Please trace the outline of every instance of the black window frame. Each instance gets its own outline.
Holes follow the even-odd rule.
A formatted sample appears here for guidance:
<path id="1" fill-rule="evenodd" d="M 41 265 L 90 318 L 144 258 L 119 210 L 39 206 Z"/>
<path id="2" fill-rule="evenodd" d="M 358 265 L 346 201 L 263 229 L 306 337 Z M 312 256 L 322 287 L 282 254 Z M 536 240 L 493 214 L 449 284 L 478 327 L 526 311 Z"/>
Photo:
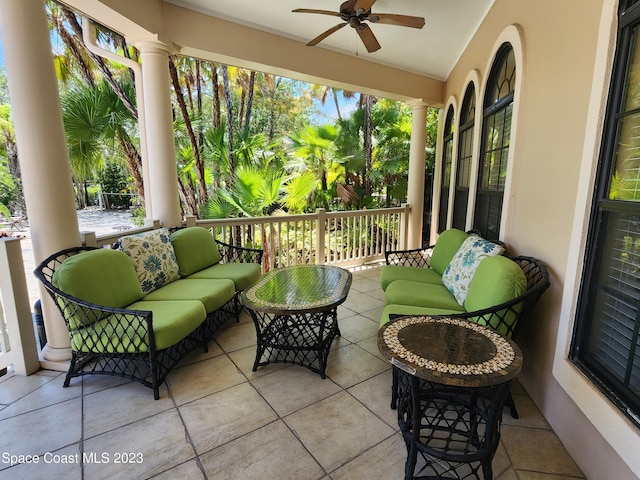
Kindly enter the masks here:
<path id="1" fill-rule="evenodd" d="M 450 105 L 446 114 L 443 132 L 442 165 L 440 188 L 440 200 L 438 220 L 438 232 L 440 233 L 447 228 L 448 207 L 450 192 L 451 174 L 453 163 L 454 124 L 455 112 L 452 104 Z"/>
<path id="2" fill-rule="evenodd" d="M 452 227 L 462 230 L 466 230 L 466 221 L 471 181 L 471 170 L 473 151 L 476 104 L 476 94 L 474 82 L 470 82 L 467 86 L 460 111 L 460 123 L 458 137 L 458 146 L 456 164 L 456 173 L 453 210 Z"/>
<path id="3" fill-rule="evenodd" d="M 513 123 L 513 110 L 517 75 L 518 75 L 513 46 L 509 42 L 505 42 L 497 50 L 488 78 L 482 106 L 483 110 L 482 141 L 480 153 L 474 212 L 473 229 L 479 231 L 482 236 L 490 240 L 499 240 L 503 204 L 504 200 L 504 186 L 500 187 L 500 180 L 495 187 L 487 188 L 483 183 L 486 168 L 485 164 L 487 156 L 498 152 L 501 158 L 500 165 L 504 165 L 504 172 L 500 168 L 498 177 L 505 175 L 505 182 L 508 169 L 508 157 L 511 146 L 510 142 Z M 509 140 L 507 145 L 502 144 L 500 148 L 494 148 L 488 145 L 488 138 L 490 123 L 501 120 L 497 118 L 504 113 L 504 120 L 509 118 L 509 122 L 503 121 L 502 127 L 508 129 L 508 134 L 501 137 Z M 507 67 L 510 55 L 513 57 L 513 70 L 511 78 L 501 77 L 503 66 Z M 501 93 L 504 82 L 508 82 L 509 90 L 497 98 L 494 94 L 496 90 Z M 506 158 L 502 159 L 506 153 Z"/>
<path id="4" fill-rule="evenodd" d="M 640 45 L 640 0 L 621 0 L 619 4 L 617 40 L 603 130 L 603 136 L 596 173 L 596 180 L 591 204 L 589 228 L 587 238 L 584 263 L 569 358 L 607 397 L 636 427 L 640 427 L 640 389 L 634 393 L 631 383 L 631 377 L 640 375 L 640 310 L 640 289 L 632 286 L 630 296 L 624 288 L 612 288 L 616 281 L 607 273 L 615 269 L 615 241 L 626 232 L 619 227 L 621 223 L 626 222 L 640 230 L 640 202 L 610 198 L 611 184 L 616 166 L 621 121 L 631 115 L 640 115 L 640 108 L 625 110 L 624 105 L 628 83 L 630 62 Z M 599 360 L 592 343 L 607 333 L 604 327 L 598 330 L 596 326 L 605 324 L 604 317 L 609 318 L 602 298 L 626 304 L 631 313 L 635 307 L 635 323 L 626 360 L 627 370 L 622 381 L 612 373 L 615 367 L 612 359 L 609 364 Z M 623 320 L 613 320 L 621 325 Z"/>

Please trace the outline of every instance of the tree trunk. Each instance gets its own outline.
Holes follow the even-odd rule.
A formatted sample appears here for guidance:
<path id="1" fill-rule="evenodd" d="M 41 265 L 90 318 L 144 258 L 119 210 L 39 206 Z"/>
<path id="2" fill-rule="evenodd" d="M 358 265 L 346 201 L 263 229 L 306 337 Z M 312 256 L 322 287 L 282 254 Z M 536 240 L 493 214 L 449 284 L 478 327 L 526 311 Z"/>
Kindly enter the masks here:
<path id="1" fill-rule="evenodd" d="M 336 89 L 332 88 L 332 94 L 334 101 L 338 118 L 339 120 L 343 120 L 340 109 L 339 105 L 338 94 Z"/>
<path id="2" fill-rule="evenodd" d="M 184 213 L 187 215 L 197 215 L 197 203 L 195 197 L 195 193 L 192 185 L 189 182 L 186 186 L 182 177 L 178 176 L 179 189 L 179 193 L 182 200 L 182 204 L 184 205 L 185 209 Z"/>
<path id="3" fill-rule="evenodd" d="M 371 192 L 370 182 L 368 180 L 367 172 L 371 171 L 372 159 L 372 112 L 373 98 L 369 95 L 364 95 L 364 114 L 363 137 L 364 165 L 362 175 L 362 180 L 365 193 L 366 196 L 370 196 Z"/>
<path id="4" fill-rule="evenodd" d="M 173 59 L 170 55 L 169 60 L 169 70 L 177 100 L 188 132 L 194 155 L 194 159 L 198 181 L 198 186 L 199 204 L 204 205 L 207 200 L 207 196 L 204 171 L 204 166 L 200 156 L 200 152 L 198 144 L 192 125 L 180 84 L 176 67 Z"/>
<path id="5" fill-rule="evenodd" d="M 233 184 L 235 171 L 234 162 L 233 133 L 233 111 L 229 86 L 229 80 L 228 69 L 226 65 L 221 66 L 222 71 L 224 91 L 227 110 L 227 120 L 229 156 L 229 161 L 230 183 Z"/>
<path id="6" fill-rule="evenodd" d="M 137 120 L 138 116 L 137 108 L 128 97 L 113 75 L 103 58 L 95 54 L 89 50 L 84 45 L 82 29 L 74 13 L 67 8 L 61 5 L 62 8 L 65 13 L 66 18 L 78 39 L 78 42 L 85 47 L 87 53 L 101 72 L 118 97 Z"/>
<path id="7" fill-rule="evenodd" d="M 136 192 L 144 202 L 144 187 L 142 173 L 142 164 L 140 155 L 129 137 L 119 134 L 118 139 L 121 149 L 130 172 L 133 178 Z"/>
<path id="8" fill-rule="evenodd" d="M 221 124 L 221 115 L 219 87 L 217 68 L 215 65 L 212 65 L 212 71 L 211 76 L 213 87 L 213 128 L 219 128 Z"/>
<path id="9" fill-rule="evenodd" d="M 64 43 L 74 59 L 75 60 L 81 75 L 85 82 L 91 87 L 95 87 L 95 80 L 90 65 L 88 65 L 80 50 L 79 45 L 76 40 L 66 29 L 61 18 L 55 16 L 51 19 L 54 23 L 56 31 Z M 67 16 L 69 15 L 65 12 Z"/>
<path id="10" fill-rule="evenodd" d="M 252 110 L 252 106 L 254 97 L 255 81 L 256 72 L 252 70 L 250 74 L 247 103 L 246 109 L 245 120 L 245 126 L 249 129 Z"/>
<path id="11" fill-rule="evenodd" d="M 195 62 L 196 70 L 196 90 L 197 102 L 196 102 L 198 118 L 203 119 L 202 102 L 202 85 L 201 62 L 198 58 Z M 203 129 L 202 122 L 199 122 L 198 133 L 198 144 L 201 149 L 204 141 L 203 133 Z"/>

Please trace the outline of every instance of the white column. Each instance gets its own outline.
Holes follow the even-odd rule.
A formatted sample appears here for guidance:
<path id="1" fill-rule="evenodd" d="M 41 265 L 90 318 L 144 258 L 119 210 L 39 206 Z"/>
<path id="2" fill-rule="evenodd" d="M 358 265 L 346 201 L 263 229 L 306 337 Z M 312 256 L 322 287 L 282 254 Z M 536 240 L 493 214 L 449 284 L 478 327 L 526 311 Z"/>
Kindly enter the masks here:
<path id="1" fill-rule="evenodd" d="M 147 212 L 147 218 L 159 219 L 165 227 L 178 226 L 181 221 L 181 214 L 178 185 L 176 158 L 174 139 L 169 68 L 169 55 L 171 47 L 159 41 L 144 41 L 134 41 L 135 46 L 140 50 L 142 69 L 142 80 L 144 96 L 144 113 L 146 121 L 147 149 L 149 161 L 148 170 L 148 178 L 144 180 L 149 182 L 150 204 L 153 212 Z"/>
<path id="2" fill-rule="evenodd" d="M 33 250 L 36 264 L 55 251 L 81 244 L 80 240 L 69 161 L 48 29 L 44 0 L 0 0 L 0 31 L 8 80 L 11 105 Z M 43 352 L 44 359 L 63 363 L 71 358 L 69 337 L 59 312 L 42 287 L 41 290 L 43 314 L 48 343 Z"/>
<path id="3" fill-rule="evenodd" d="M 426 159 L 425 155 L 426 137 L 426 114 L 428 104 L 422 101 L 413 101 L 408 103 L 412 108 L 412 127 L 409 164 L 407 200 L 411 208 L 408 225 L 408 229 L 407 248 L 420 248 L 422 245 L 422 236 L 424 205 L 425 181 L 425 163 Z"/>

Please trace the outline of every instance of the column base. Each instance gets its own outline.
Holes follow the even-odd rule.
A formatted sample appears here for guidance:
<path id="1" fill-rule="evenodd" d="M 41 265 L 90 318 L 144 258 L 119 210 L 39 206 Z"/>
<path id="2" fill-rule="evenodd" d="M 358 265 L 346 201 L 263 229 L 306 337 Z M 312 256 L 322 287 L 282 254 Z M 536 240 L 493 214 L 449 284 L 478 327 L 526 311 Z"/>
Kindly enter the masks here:
<path id="1" fill-rule="evenodd" d="M 70 362 L 72 355 L 70 347 L 62 348 L 54 348 L 46 344 L 42 350 L 42 358 L 40 362 L 41 367 L 45 369 L 64 372 L 68 371 Z"/>

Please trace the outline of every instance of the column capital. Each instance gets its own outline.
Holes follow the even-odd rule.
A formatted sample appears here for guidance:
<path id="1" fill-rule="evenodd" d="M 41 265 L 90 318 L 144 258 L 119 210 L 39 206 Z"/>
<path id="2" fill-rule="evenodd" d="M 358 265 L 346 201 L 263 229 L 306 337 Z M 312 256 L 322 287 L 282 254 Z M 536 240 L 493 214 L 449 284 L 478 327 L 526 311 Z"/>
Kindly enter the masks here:
<path id="1" fill-rule="evenodd" d="M 411 106 L 413 110 L 420 109 L 425 109 L 430 106 L 432 104 L 427 102 L 423 99 L 413 99 L 406 102 L 409 106 Z"/>
<path id="2" fill-rule="evenodd" d="M 157 35 L 151 35 L 143 37 L 127 37 L 127 41 L 134 45 L 139 50 L 141 54 L 146 53 L 163 53 L 169 55 L 179 51 L 179 47 L 171 41 L 165 40 Z"/>

